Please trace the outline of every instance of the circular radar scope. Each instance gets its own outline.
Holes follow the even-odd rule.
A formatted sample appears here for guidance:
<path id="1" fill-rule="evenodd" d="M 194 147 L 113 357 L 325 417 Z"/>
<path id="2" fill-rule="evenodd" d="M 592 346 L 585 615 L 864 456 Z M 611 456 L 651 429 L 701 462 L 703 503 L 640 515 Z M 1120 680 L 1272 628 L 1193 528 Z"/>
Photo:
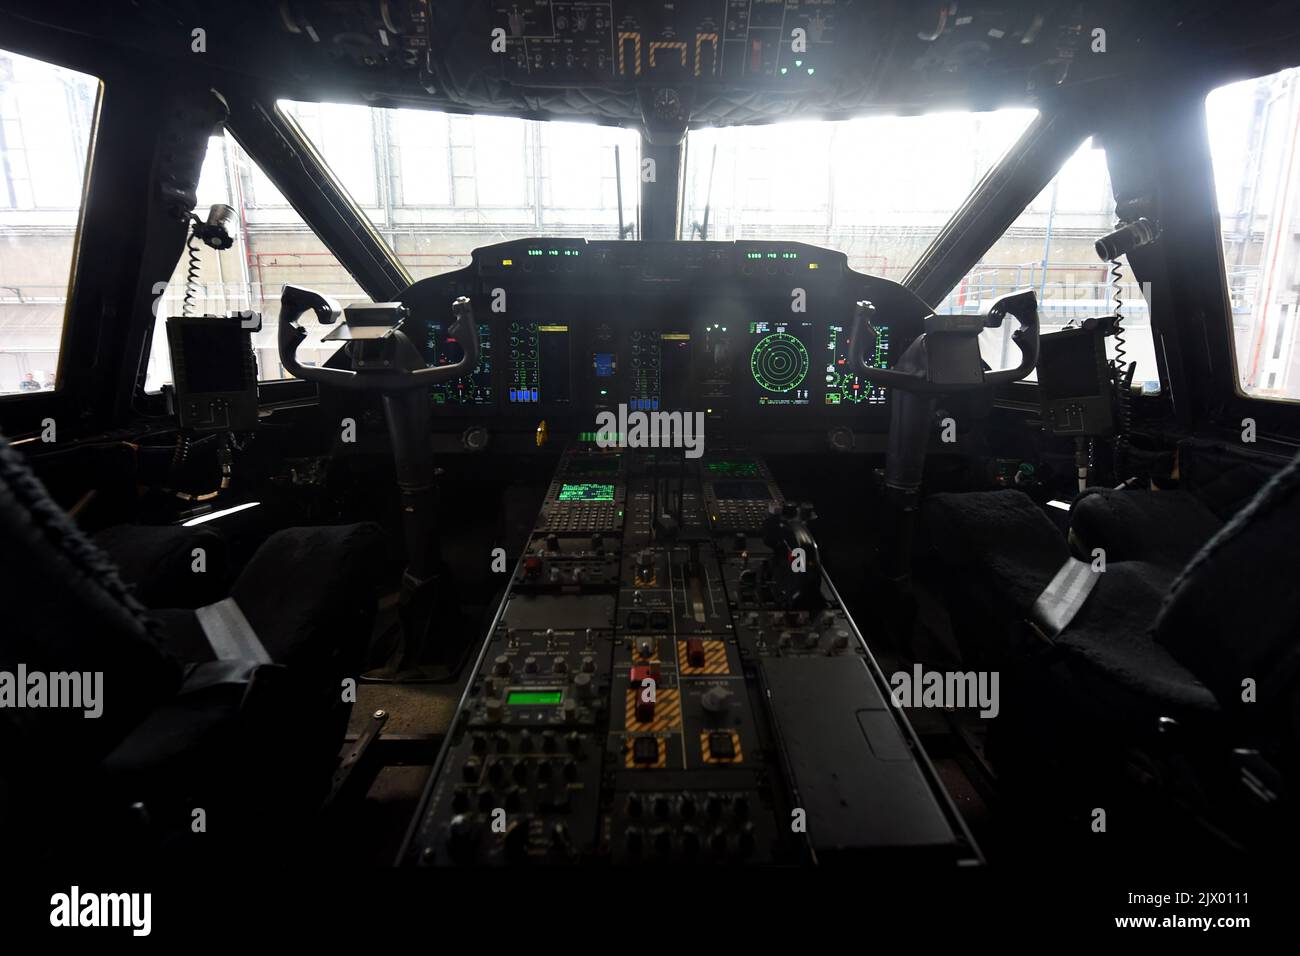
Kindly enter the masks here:
<path id="1" fill-rule="evenodd" d="M 754 381 L 764 390 L 779 394 L 787 393 L 798 387 L 804 380 L 809 370 L 809 355 L 802 341 L 789 333 L 780 332 L 767 335 L 755 345 L 751 357 L 751 371 Z"/>

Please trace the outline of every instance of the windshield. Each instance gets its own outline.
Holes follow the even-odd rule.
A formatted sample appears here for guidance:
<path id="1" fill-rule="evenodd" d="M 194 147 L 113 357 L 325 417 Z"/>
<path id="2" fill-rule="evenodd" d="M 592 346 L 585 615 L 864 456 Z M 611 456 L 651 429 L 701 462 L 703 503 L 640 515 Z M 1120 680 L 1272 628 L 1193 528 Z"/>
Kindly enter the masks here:
<path id="1" fill-rule="evenodd" d="M 723 240 L 777 238 L 800 240 L 844 251 L 854 269 L 900 281 L 985 174 L 1010 147 L 1037 114 L 1031 110 L 1002 110 L 984 113 L 948 113 L 903 117 L 877 117 L 838 122 L 805 122 L 694 131 L 688 135 L 682 238 L 701 238 L 707 217 L 707 238 Z"/>
<path id="2" fill-rule="evenodd" d="M 414 280 L 466 266 L 474 248 L 512 239 L 543 235 L 612 239 L 619 237 L 621 187 L 622 221 L 629 236 L 637 223 L 639 138 L 634 131 L 588 124 L 531 121 L 514 118 L 452 115 L 440 112 L 281 101 L 279 107 L 293 118 Z"/>

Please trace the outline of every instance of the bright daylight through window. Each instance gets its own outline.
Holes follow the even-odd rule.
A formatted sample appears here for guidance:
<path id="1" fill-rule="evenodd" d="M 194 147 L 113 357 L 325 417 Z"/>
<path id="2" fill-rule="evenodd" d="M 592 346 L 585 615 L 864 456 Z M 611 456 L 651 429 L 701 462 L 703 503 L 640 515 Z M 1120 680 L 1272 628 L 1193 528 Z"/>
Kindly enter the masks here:
<path id="1" fill-rule="evenodd" d="M 1297 309 L 1300 305 L 1300 141 L 1300 67 L 1223 87 L 1210 94 L 1206 101 L 1208 133 L 1213 163 L 1239 388 L 1250 396 L 1300 401 L 1300 351 L 1297 347 Z"/>
<path id="2" fill-rule="evenodd" d="M 473 248 L 517 238 L 540 235 L 617 239 L 620 223 L 633 228 L 637 221 L 639 138 L 634 131 L 594 125 L 339 105 L 281 102 L 280 107 L 289 113 L 415 280 L 466 266 Z"/>
<path id="3" fill-rule="evenodd" d="M 1108 356 L 1120 358 L 1134 366 L 1134 383 L 1149 393 L 1160 391 L 1160 384 L 1147 300 L 1123 257 L 1117 267 L 1096 257 L 1095 240 L 1115 228 L 1115 203 L 1104 150 L 1089 140 L 1084 142 L 1053 178 L 939 306 L 938 312 L 984 313 L 1001 296 L 1022 288 L 1033 288 L 1038 298 L 1042 333 L 1050 333 L 1094 316 L 1113 315 L 1118 305 L 1122 319 L 1122 342 L 1107 338 Z M 999 329 L 985 331 L 980 337 L 983 359 L 992 368 L 1004 368 L 1016 364 L 1018 353 L 1011 338 L 1016 323 L 1004 322 Z M 1036 369 L 1027 380 L 1036 381 Z"/>
<path id="4" fill-rule="evenodd" d="M 0 50 L 0 394 L 22 394 L 55 388 L 70 279 L 100 83 L 94 77 Z"/>
<path id="5" fill-rule="evenodd" d="M 699 238 L 706 225 L 708 239 L 791 238 L 842 250 L 855 270 L 901 281 L 980 180 L 1016 140 L 1036 114 L 1026 109 L 983 113 L 944 113 L 911 117 L 879 117 L 832 123 L 799 123 L 700 131 L 689 135 L 683 238 Z M 1114 203 L 1104 152 L 1088 141 L 938 307 L 939 312 L 983 313 L 1002 295 L 1028 286 L 1038 293 L 1043 331 L 1053 331 L 1080 319 L 1112 312 L 1115 291 L 1110 265 L 1097 259 L 1092 242 L 1114 228 Z M 1120 286 L 1128 360 L 1136 363 L 1135 381 L 1152 390 L 1159 386 L 1146 302 L 1124 264 Z M 1016 364 L 1010 336 L 1014 322 L 981 336 L 982 354 L 992 369 Z"/>
<path id="6" fill-rule="evenodd" d="M 707 214 L 707 238 L 720 240 L 780 238 L 827 246 L 847 254 L 852 269 L 900 281 L 983 176 L 1017 139 L 1036 114 L 1031 110 L 1004 110 L 986 113 L 949 113 L 907 117 L 878 117 L 839 122 L 784 123 L 765 126 L 702 130 L 688 134 L 683 238 L 699 238 Z"/>
<path id="7" fill-rule="evenodd" d="M 332 104 L 280 102 L 414 280 L 463 267 L 475 247 L 538 234 L 617 238 L 620 221 L 618 202 L 620 171 L 624 225 L 636 226 L 638 139 L 634 132 L 598 126 Z M 303 285 L 336 297 L 342 304 L 369 299 L 232 137 L 212 138 L 198 189 L 200 217 L 213 202 L 232 205 L 240 218 L 233 248 L 219 253 L 199 244 L 200 276 L 193 305 L 196 314 L 251 310 L 263 313 L 263 331 L 253 338 L 261 380 L 287 377 L 278 360 L 274 326 L 280 289 L 286 282 Z M 171 379 L 163 319 L 183 309 L 188 255 L 180 260 L 159 309 L 145 388 L 152 391 Z M 299 351 L 300 359 L 323 363 L 334 349 L 318 345 L 324 328 L 307 321 L 310 338 Z"/>

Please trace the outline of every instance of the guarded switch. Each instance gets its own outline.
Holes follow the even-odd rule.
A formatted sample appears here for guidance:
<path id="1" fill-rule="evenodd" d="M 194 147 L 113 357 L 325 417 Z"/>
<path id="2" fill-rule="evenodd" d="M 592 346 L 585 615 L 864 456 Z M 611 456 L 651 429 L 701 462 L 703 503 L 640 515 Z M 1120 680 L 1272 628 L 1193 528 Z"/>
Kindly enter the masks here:
<path id="1" fill-rule="evenodd" d="M 686 641 L 687 649 L 687 659 L 688 663 L 691 667 L 698 668 L 705 666 L 706 658 L 703 640 L 698 638 L 691 638 Z"/>
<path id="2" fill-rule="evenodd" d="M 645 692 L 638 690 L 636 700 L 634 713 L 636 720 L 642 723 L 648 723 L 653 722 L 655 714 L 655 699 L 646 699 Z"/>
<path id="3" fill-rule="evenodd" d="M 633 743 L 633 763 L 641 765 L 652 765 L 657 763 L 659 758 L 659 745 L 657 739 L 652 737 L 636 737 Z"/>
<path id="4" fill-rule="evenodd" d="M 708 740 L 710 756 L 716 760 L 733 760 L 735 756 L 734 740 L 730 733 L 720 732 L 710 733 Z"/>

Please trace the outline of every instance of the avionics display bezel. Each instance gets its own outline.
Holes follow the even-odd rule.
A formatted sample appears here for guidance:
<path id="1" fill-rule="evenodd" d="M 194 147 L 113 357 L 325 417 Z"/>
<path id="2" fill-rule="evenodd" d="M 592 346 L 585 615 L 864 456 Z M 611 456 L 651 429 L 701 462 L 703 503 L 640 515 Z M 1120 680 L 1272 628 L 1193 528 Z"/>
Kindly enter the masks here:
<path id="1" fill-rule="evenodd" d="M 498 341 L 499 324 L 483 314 L 484 310 L 478 309 L 476 304 L 476 322 L 479 328 L 480 346 L 480 366 L 485 359 L 491 362 L 488 374 L 488 385 L 491 390 L 491 399 L 483 403 L 436 402 L 435 395 L 439 393 L 450 393 L 456 386 L 459 379 L 431 387 L 429 391 L 430 406 L 435 414 L 446 416 L 479 416 L 496 413 L 500 405 L 500 386 L 501 380 Z M 427 320 L 418 325 L 420 338 L 418 344 L 426 362 L 432 364 L 437 361 L 429 342 L 430 328 L 436 323 L 446 330 L 454 321 L 449 318 L 439 318 L 431 321 Z"/>
<path id="2" fill-rule="evenodd" d="M 696 375 L 696 350 L 700 339 L 698 322 L 681 320 L 650 321 L 640 317 L 618 326 L 620 365 L 617 381 L 619 390 L 614 403 L 627 402 L 629 411 L 695 411 L 699 402 Z M 668 400 L 661 393 L 656 407 L 643 407 L 632 404 L 636 370 L 634 366 L 633 347 L 636 337 L 652 336 L 662 351 L 662 337 L 667 336 L 687 336 L 689 341 L 686 358 L 686 371 L 682 381 L 681 392 L 676 401 Z M 663 311 L 672 314 L 676 311 L 670 308 Z M 661 385 L 662 389 L 662 368 L 661 364 Z"/>
<path id="3" fill-rule="evenodd" d="M 819 407 L 825 415 L 851 417 L 870 416 L 874 413 L 884 413 L 889 407 L 890 391 L 887 387 L 877 386 L 881 392 L 883 401 L 872 403 L 867 402 L 830 404 L 826 403 L 826 396 L 832 392 L 825 380 L 825 369 L 828 353 L 828 345 L 832 328 L 838 326 L 847 331 L 851 328 L 851 316 L 842 321 L 834 319 L 821 324 L 823 331 L 823 337 L 819 352 L 819 362 L 817 366 L 819 377 Z M 891 367 L 894 361 L 894 340 L 893 329 L 882 322 L 881 327 L 886 336 L 886 368 Z"/>
<path id="4" fill-rule="evenodd" d="M 551 299 L 550 314 L 539 314 L 539 308 L 520 310 L 512 308 L 498 318 L 500 354 L 496 361 L 500 374 L 501 385 L 497 393 L 498 408 L 506 415 L 517 417 L 541 418 L 547 415 L 569 415 L 582 413 L 585 401 L 582 383 L 585 377 L 578 364 L 582 361 L 585 339 L 582 316 L 573 314 L 574 309 L 580 307 L 575 296 L 557 296 Z M 567 353 L 568 401 L 557 401 L 549 397 L 543 382 L 538 402 L 511 402 L 510 392 L 516 383 L 518 364 L 511 352 L 511 330 L 517 323 L 539 327 L 562 326 L 567 328 Z M 511 292 L 511 301 L 524 298 L 521 293 Z M 529 293 L 528 298 L 534 301 L 541 297 Z"/>

